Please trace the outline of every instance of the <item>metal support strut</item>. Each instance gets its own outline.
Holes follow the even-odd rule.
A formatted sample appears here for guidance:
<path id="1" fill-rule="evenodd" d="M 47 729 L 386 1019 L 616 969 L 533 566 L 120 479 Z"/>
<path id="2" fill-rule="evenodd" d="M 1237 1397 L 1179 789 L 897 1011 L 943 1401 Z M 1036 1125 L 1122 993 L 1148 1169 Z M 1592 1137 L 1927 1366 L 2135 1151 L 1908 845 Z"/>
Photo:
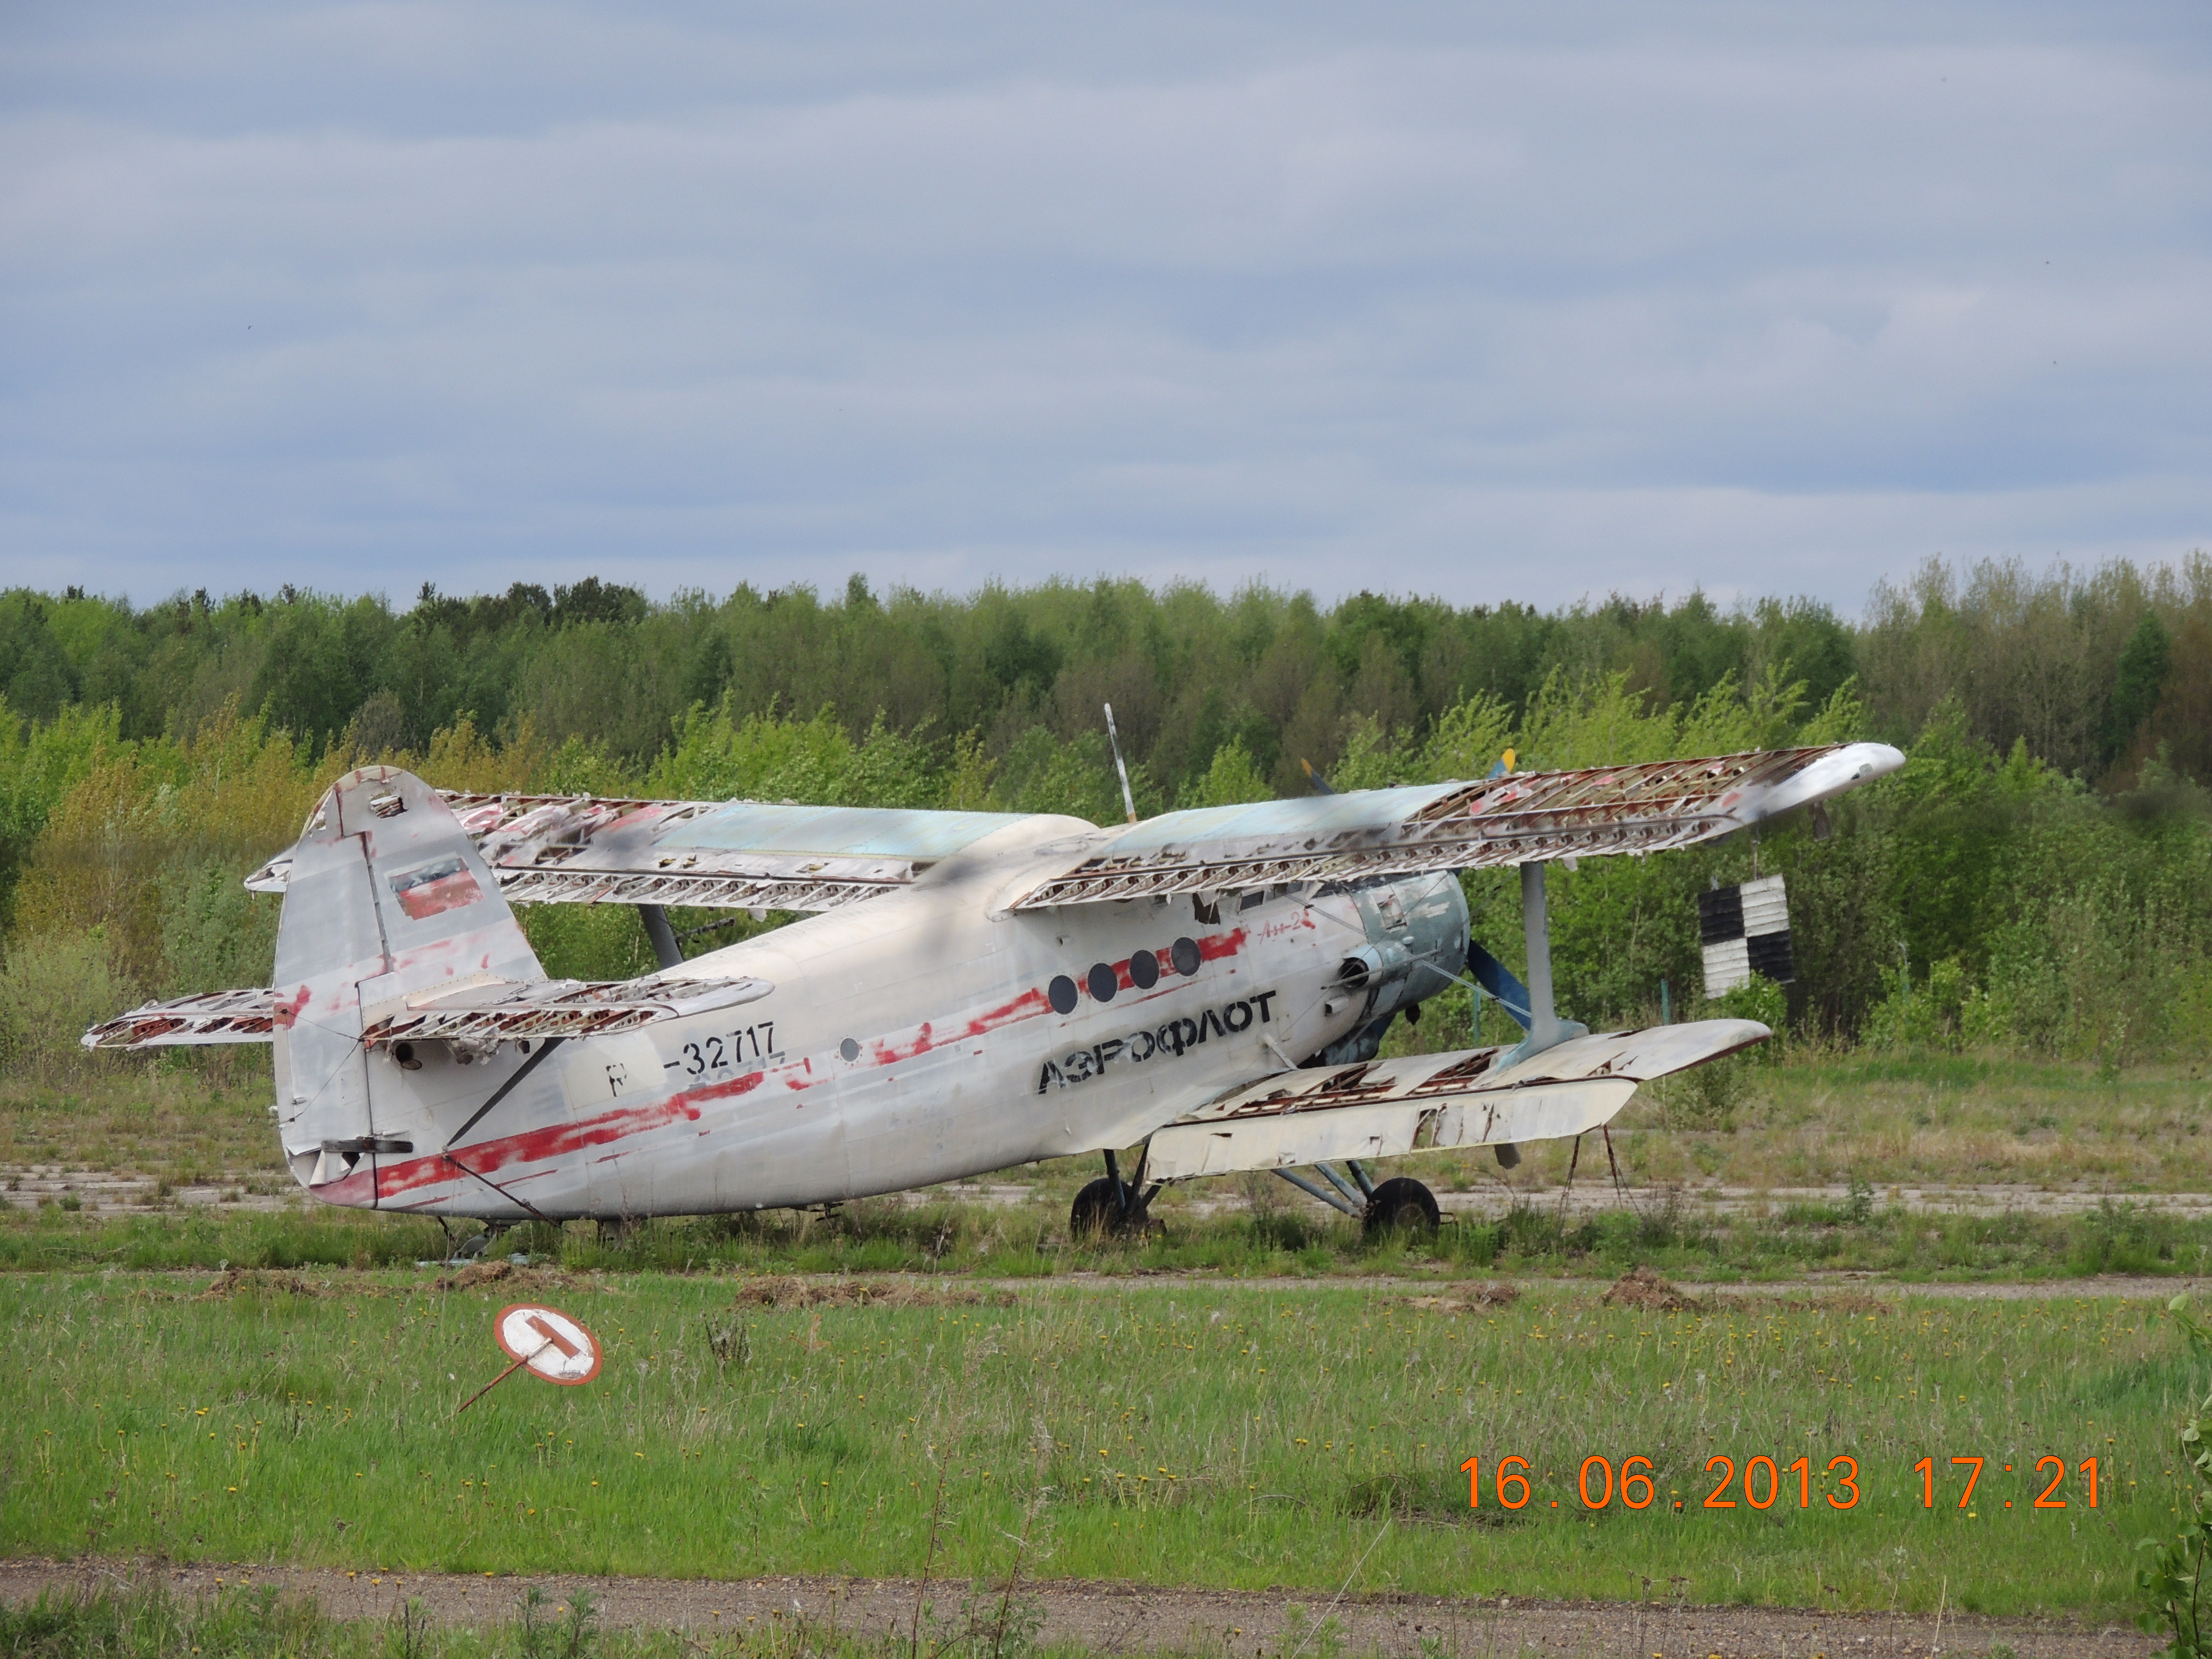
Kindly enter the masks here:
<path id="1" fill-rule="evenodd" d="M 1526 986 L 1528 996 L 1527 1037 L 1498 1060 L 1497 1069 L 1502 1071 L 1573 1037 L 1587 1035 L 1588 1027 L 1577 1022 L 1559 1020 L 1555 1011 L 1547 908 L 1545 866 L 1533 861 L 1520 865 L 1528 970 Z M 1501 1156 L 1500 1161 L 1511 1167 L 1510 1162 Z"/>
<path id="2" fill-rule="evenodd" d="M 680 966 L 685 958 L 664 908 L 659 905 L 646 904 L 636 907 L 659 966 L 664 970 Z"/>
<path id="3" fill-rule="evenodd" d="M 1526 980 L 1530 999 L 1529 1043 L 1532 1053 L 1554 1045 L 1559 1040 L 1554 1006 L 1553 977 L 1549 946 L 1545 865 L 1532 861 L 1520 866 L 1528 972 Z"/>
<path id="4" fill-rule="evenodd" d="M 1316 1163 L 1313 1167 L 1350 1203 L 1362 1202 L 1362 1195 L 1326 1161 Z"/>
<path id="5" fill-rule="evenodd" d="M 521 1207 L 535 1218 L 550 1225 L 556 1224 L 526 1200 L 504 1188 L 460 1160 L 454 1153 L 455 1145 L 522 1082 L 567 1039 L 560 1036 L 544 1038 L 512 1075 L 450 1136 L 439 1154 L 449 1164 L 492 1191 Z"/>
<path id="6" fill-rule="evenodd" d="M 1115 1200 L 1117 1217 L 1125 1224 L 1133 1218 L 1141 1218 L 1148 1210 L 1150 1203 L 1160 1189 L 1159 1182 L 1146 1188 L 1144 1180 L 1149 1151 L 1148 1146 L 1140 1158 L 1133 1180 L 1125 1182 L 1121 1176 L 1117 1155 L 1112 1149 L 1103 1153 L 1107 1177 L 1112 1184 Z"/>
<path id="7" fill-rule="evenodd" d="M 1345 1198 L 1313 1183 L 1290 1169 L 1278 1167 L 1273 1172 L 1286 1182 L 1318 1200 L 1356 1218 L 1364 1219 L 1364 1206 L 1354 1205 Z"/>

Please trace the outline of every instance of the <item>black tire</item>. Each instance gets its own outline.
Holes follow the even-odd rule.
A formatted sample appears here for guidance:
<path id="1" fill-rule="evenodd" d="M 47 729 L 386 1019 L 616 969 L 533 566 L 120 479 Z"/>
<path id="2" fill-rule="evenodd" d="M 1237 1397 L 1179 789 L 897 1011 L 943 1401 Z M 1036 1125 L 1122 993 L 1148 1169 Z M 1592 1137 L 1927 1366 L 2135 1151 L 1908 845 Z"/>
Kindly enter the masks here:
<path id="1" fill-rule="evenodd" d="M 1440 1224 L 1440 1210 L 1430 1189 L 1418 1181 L 1406 1177 L 1396 1177 L 1382 1182 L 1372 1192 L 1363 1219 L 1365 1232 L 1376 1237 L 1394 1229 L 1405 1229 L 1425 1234 L 1433 1233 Z"/>
<path id="2" fill-rule="evenodd" d="M 1117 1200 L 1115 1181 L 1101 1176 L 1086 1184 L 1075 1197 L 1070 1212 L 1070 1236 L 1079 1242 L 1115 1237 L 1121 1230 L 1126 1218 L 1123 1205 Z"/>

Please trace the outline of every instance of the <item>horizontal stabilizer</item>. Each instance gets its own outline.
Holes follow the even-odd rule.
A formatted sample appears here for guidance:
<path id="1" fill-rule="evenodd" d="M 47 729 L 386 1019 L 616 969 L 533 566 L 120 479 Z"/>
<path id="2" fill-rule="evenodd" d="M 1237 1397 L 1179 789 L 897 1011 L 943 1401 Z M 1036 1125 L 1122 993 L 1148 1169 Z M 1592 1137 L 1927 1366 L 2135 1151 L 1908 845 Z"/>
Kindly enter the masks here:
<path id="1" fill-rule="evenodd" d="M 124 1048 L 270 1042 L 277 1015 L 276 991 L 264 988 L 200 994 L 167 1001 L 151 1002 L 89 1029 L 80 1040 L 86 1048 Z"/>
<path id="2" fill-rule="evenodd" d="M 750 1002 L 768 994 L 774 986 L 759 979 L 649 978 L 614 983 L 550 980 L 525 984 L 497 980 L 410 996 L 398 1009 L 368 1010 L 363 1042 L 384 1046 L 401 1040 L 482 1042 L 606 1035 Z"/>
<path id="3" fill-rule="evenodd" d="M 1425 1148 L 1522 1143 L 1577 1135 L 1607 1122 L 1629 1101 L 1639 1084 L 1749 1047 L 1771 1036 L 1767 1027 L 1747 1020 L 1716 1020 L 1571 1038 L 1503 1071 L 1494 1069 L 1504 1050 L 1494 1048 L 1291 1072 L 1232 1091 L 1153 1133 L 1145 1168 L 1149 1179 L 1173 1180 L 1247 1170 L 1286 1168 L 1342 1158 L 1385 1158 Z"/>
<path id="4" fill-rule="evenodd" d="M 423 992 L 371 1014 L 362 1039 L 371 1046 L 406 1039 L 491 1042 L 552 1036 L 581 1036 L 617 1032 L 757 1000 L 774 988 L 769 981 L 755 979 L 649 978 L 626 981 L 541 981 L 529 983 L 496 980 Z M 281 1006 L 272 988 L 207 993 L 143 1006 L 88 1030 L 81 1041 L 87 1048 L 119 1049 L 165 1046 L 269 1042 L 276 1025 L 291 1024 L 294 1009 Z"/>

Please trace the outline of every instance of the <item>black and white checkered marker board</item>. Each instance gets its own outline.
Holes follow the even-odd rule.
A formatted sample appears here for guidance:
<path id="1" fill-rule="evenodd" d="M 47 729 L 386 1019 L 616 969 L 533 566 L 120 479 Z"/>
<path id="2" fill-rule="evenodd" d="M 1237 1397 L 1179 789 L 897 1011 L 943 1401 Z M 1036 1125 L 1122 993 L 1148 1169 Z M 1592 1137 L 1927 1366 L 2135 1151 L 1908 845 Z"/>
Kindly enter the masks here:
<path id="1" fill-rule="evenodd" d="M 1698 905 L 1706 997 L 1712 998 L 1747 984 L 1755 974 L 1778 984 L 1792 983 L 1795 975 L 1784 879 L 1778 875 L 1698 894 Z"/>

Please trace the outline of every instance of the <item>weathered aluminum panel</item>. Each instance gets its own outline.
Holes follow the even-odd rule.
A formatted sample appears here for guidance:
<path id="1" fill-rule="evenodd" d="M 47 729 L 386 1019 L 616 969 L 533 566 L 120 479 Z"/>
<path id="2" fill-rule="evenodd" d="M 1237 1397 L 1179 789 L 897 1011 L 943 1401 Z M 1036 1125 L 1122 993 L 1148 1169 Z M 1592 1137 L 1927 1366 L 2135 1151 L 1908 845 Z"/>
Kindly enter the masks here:
<path id="1" fill-rule="evenodd" d="M 362 1041 L 373 1047 L 407 1040 L 492 1042 L 605 1035 L 735 1006 L 769 995 L 774 986 L 758 979 L 651 978 L 615 982 L 544 981 L 524 984 L 499 981 L 407 996 L 400 1011 L 368 1010 Z"/>
<path id="2" fill-rule="evenodd" d="M 1427 1147 L 1512 1144 L 1580 1134 L 1609 1120 L 1632 1097 L 1639 1083 L 1739 1051 L 1771 1036 L 1756 1022 L 1723 1019 L 1574 1038 L 1501 1072 L 1494 1068 L 1504 1050 L 1494 1048 L 1288 1073 L 1226 1094 L 1152 1134 L 1146 1161 L 1146 1176 L 1168 1181 L 1241 1170 L 1288 1167 L 1344 1158 L 1387 1157 Z"/>
<path id="3" fill-rule="evenodd" d="M 606 902 L 827 911 L 905 887 L 924 868 L 1016 822 L 1022 815 L 782 805 L 510 795 L 491 796 L 440 792 L 481 852 L 509 902 Z M 246 880 L 250 890 L 283 891 L 289 875 L 289 854 L 270 860 Z"/>
<path id="4" fill-rule="evenodd" d="M 1025 816 L 995 812 L 798 805 L 732 801 L 696 818 L 680 837 L 685 846 L 751 854 L 791 854 L 927 864 L 951 856 Z"/>
<path id="5" fill-rule="evenodd" d="M 1899 769 L 1904 757 L 1886 744 L 1822 746 L 1569 772 L 1510 775 L 1475 783 L 1370 792 L 1167 815 L 1127 831 L 1017 900 L 1021 908 L 1376 875 L 1512 865 L 1615 853 L 1649 853 L 1706 841 Z"/>
<path id="6" fill-rule="evenodd" d="M 1010 911 L 1007 902 L 1124 833 L 1060 819 L 1024 818 L 902 885 L 881 842 L 850 841 L 841 849 L 701 849 L 690 869 L 593 869 L 572 833 L 606 852 L 628 836 L 666 852 L 705 804 L 441 798 L 417 781 L 377 768 L 334 788 L 296 848 L 278 948 L 274 1032 L 279 1130 L 295 1172 L 321 1199 L 334 1203 L 507 1218 L 674 1214 L 814 1204 L 926 1184 L 1046 1157 L 1216 1129 L 1237 1141 L 1249 1127 L 1324 1138 L 1273 1147 L 1271 1157 L 1559 1133 L 1601 1117 L 1640 1077 L 1763 1035 L 1753 1026 L 1667 1029 L 1571 1041 L 1503 1072 L 1492 1050 L 1411 1064 L 1282 1073 L 1255 1086 L 1285 1057 L 1306 1057 L 1343 1040 L 1367 1017 L 1339 980 L 1348 938 L 1370 938 L 1389 908 L 1365 889 L 1282 884 L 1246 892 L 1237 904 L 1169 901 Z M 685 963 L 676 972 L 713 988 L 646 980 L 622 986 L 548 986 L 505 902 L 510 879 L 575 883 L 572 895 L 605 894 L 612 882 L 786 880 L 817 890 L 838 880 L 882 902 L 812 918 Z M 1358 818 L 1357 800 L 1299 821 L 1315 832 Z M 1417 791 L 1413 822 L 1456 793 Z M 1398 914 L 1414 921 L 1419 896 L 1401 892 Z M 445 1036 L 400 1051 L 397 1034 Z M 702 854 L 756 860 L 750 875 Z M 577 1039 L 550 1051 L 523 1034 Z M 1326 1097 L 1280 1098 L 1279 1091 L 1327 1090 Z"/>
<path id="7" fill-rule="evenodd" d="M 167 1046 L 270 1042 L 277 1010 L 275 990 L 265 988 L 208 993 L 163 1001 L 153 1001 L 89 1029 L 80 1040 L 87 1048 L 129 1048 Z"/>
<path id="8" fill-rule="evenodd" d="M 295 1173 L 319 1194 L 353 1178 L 356 1162 L 374 1168 L 389 1142 L 415 1139 L 410 1125 L 395 1122 L 388 1079 L 400 1069 L 382 1061 L 373 1070 L 362 1034 L 368 1010 L 404 1008 L 406 999 L 501 980 L 520 983 L 542 980 L 543 971 L 477 847 L 439 793 L 398 768 L 371 767 L 346 775 L 325 793 L 297 846 L 279 926 L 276 961 L 275 1052 L 279 1133 Z M 325 1148 L 332 1142 L 367 1149 L 344 1157 L 344 1174 L 334 1172 Z"/>

